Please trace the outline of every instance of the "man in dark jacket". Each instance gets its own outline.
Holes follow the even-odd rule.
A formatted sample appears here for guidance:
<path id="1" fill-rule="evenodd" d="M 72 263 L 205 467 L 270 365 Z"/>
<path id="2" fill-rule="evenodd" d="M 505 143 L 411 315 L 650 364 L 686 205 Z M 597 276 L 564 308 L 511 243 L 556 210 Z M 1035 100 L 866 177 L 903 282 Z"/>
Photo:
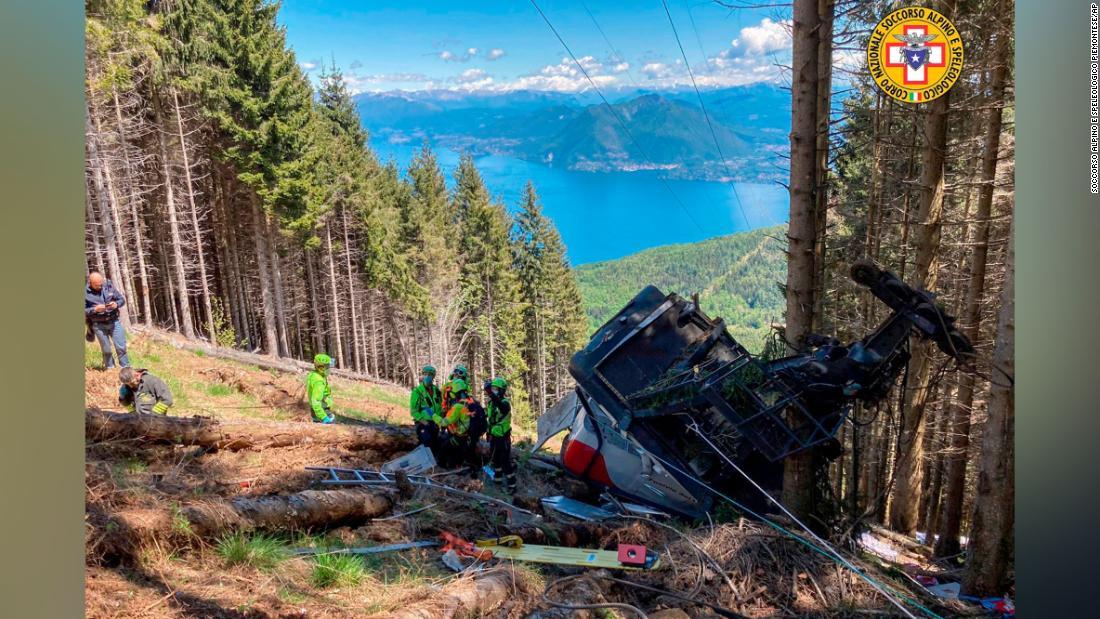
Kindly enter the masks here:
<path id="1" fill-rule="evenodd" d="M 127 367 L 120 370 L 119 378 L 121 385 L 119 393 L 119 403 L 124 406 L 131 412 L 146 414 L 166 414 L 173 403 L 173 396 L 167 384 L 161 379 L 151 374 L 145 369 L 135 369 Z"/>
<path id="2" fill-rule="evenodd" d="M 112 342 L 121 367 L 129 367 L 130 365 L 126 352 L 126 338 L 124 330 L 119 320 L 119 309 L 125 305 L 125 298 L 97 271 L 92 271 L 89 275 L 85 295 L 85 319 L 98 340 L 103 354 L 105 370 L 115 367 L 112 352 Z"/>

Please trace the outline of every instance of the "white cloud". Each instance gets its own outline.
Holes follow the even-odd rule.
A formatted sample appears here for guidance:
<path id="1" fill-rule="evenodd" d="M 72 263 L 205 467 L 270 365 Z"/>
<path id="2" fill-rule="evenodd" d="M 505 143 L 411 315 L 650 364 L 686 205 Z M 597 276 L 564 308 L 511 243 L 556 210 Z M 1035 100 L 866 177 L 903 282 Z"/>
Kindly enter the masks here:
<path id="1" fill-rule="evenodd" d="M 476 56 L 479 50 L 475 47 L 472 47 L 467 49 L 467 55 L 470 57 Z"/>
<path id="2" fill-rule="evenodd" d="M 661 79 L 669 77 L 672 74 L 669 65 L 659 62 L 648 62 L 641 69 L 643 74 L 650 79 Z"/>
<path id="3" fill-rule="evenodd" d="M 422 87 L 432 87 L 435 83 L 428 76 L 421 73 L 406 73 L 360 74 L 353 71 L 343 75 L 350 93 L 355 94 L 370 90 L 388 90 L 395 84 L 409 84 Z M 387 88 L 379 88 L 379 84 L 386 84 Z"/>
<path id="4" fill-rule="evenodd" d="M 620 62 L 616 64 L 612 68 L 612 72 L 617 74 L 622 73 L 628 71 L 630 67 L 630 63 L 623 61 L 625 62 Z"/>
<path id="5" fill-rule="evenodd" d="M 773 21 L 769 18 L 764 18 L 759 25 L 742 28 L 738 37 L 731 41 L 732 47 L 740 53 L 750 55 L 761 55 L 790 48 L 791 42 L 791 28 L 792 22 L 789 20 Z"/>
<path id="6" fill-rule="evenodd" d="M 309 72 L 317 68 L 317 63 L 313 62 L 300 62 L 299 65 L 303 71 Z"/>
<path id="7" fill-rule="evenodd" d="M 478 47 L 470 47 L 459 53 L 453 52 L 449 50 L 444 50 L 435 55 L 440 59 L 447 62 L 467 62 L 477 56 L 480 51 Z"/>
<path id="8" fill-rule="evenodd" d="M 461 83 L 469 83 L 479 81 L 484 79 L 489 75 L 482 69 L 473 68 L 463 71 L 455 80 Z"/>
<path id="9" fill-rule="evenodd" d="M 490 61 L 497 60 L 505 55 L 505 51 L 500 48 L 494 48 L 490 49 L 485 58 Z"/>
<path id="10" fill-rule="evenodd" d="M 447 50 L 439 52 L 438 56 L 441 60 L 448 61 L 455 60 L 455 55 L 451 52 Z"/>

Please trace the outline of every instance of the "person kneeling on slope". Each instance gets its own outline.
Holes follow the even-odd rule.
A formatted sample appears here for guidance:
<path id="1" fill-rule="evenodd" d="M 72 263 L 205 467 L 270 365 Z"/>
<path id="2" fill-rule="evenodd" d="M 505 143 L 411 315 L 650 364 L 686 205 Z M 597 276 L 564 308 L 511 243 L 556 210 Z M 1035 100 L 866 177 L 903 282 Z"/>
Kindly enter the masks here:
<path id="1" fill-rule="evenodd" d="M 307 396 L 310 408 L 312 422 L 330 424 L 334 422 L 334 416 L 331 410 L 333 402 L 331 390 L 328 380 L 328 369 L 334 366 L 334 360 L 327 354 L 321 353 L 314 356 L 314 369 L 308 374 L 306 382 Z"/>
<path id="2" fill-rule="evenodd" d="M 153 375 L 144 369 L 134 369 L 130 367 L 123 367 L 119 373 L 119 379 L 121 384 L 119 392 L 119 403 L 124 406 L 131 412 L 150 414 L 166 414 L 173 403 L 173 396 L 167 384 L 161 379 Z"/>

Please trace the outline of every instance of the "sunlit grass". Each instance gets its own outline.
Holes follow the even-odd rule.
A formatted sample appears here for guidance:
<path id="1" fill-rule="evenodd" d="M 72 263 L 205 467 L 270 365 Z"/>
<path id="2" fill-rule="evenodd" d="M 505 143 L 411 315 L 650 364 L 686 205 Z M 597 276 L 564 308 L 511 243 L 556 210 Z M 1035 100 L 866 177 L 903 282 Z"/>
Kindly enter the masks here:
<path id="1" fill-rule="evenodd" d="M 287 548 L 281 539 L 265 535 L 248 535 L 241 533 L 233 533 L 223 537 L 218 541 L 216 549 L 218 554 L 224 559 L 227 565 L 248 565 L 261 570 L 271 570 L 287 557 Z"/>

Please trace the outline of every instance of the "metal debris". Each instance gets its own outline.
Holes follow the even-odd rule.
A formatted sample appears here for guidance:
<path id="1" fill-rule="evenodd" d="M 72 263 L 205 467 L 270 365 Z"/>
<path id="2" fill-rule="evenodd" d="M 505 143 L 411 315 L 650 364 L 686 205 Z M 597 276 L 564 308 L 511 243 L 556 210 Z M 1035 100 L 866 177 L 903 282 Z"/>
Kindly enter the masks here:
<path id="1" fill-rule="evenodd" d="M 430 449 L 421 444 L 415 449 L 382 465 L 381 472 L 392 474 L 401 471 L 409 475 L 419 475 L 434 469 L 437 465 L 435 458 Z"/>
<path id="2" fill-rule="evenodd" d="M 558 512 L 566 515 L 586 521 L 593 522 L 605 520 L 616 516 L 613 512 L 566 497 L 558 495 L 549 497 L 542 498 L 541 503 L 545 506 Z"/>

